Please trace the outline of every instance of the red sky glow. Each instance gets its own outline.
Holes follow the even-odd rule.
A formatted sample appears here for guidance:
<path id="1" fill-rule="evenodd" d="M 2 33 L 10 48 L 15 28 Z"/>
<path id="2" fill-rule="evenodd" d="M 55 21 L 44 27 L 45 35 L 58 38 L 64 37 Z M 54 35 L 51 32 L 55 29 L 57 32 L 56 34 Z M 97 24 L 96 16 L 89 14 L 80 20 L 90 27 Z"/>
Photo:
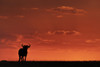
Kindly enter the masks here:
<path id="1" fill-rule="evenodd" d="M 22 48 L 21 47 L 21 43 L 26 44 L 30 43 L 32 45 L 31 46 L 28 51 L 28 53 L 27 60 L 36 61 L 40 61 L 44 60 L 49 61 L 74 61 L 85 61 L 94 60 L 99 61 L 100 59 L 100 14 L 100 0 L 0 0 L 0 60 L 14 60 L 12 61 L 18 60 L 18 49 Z"/>

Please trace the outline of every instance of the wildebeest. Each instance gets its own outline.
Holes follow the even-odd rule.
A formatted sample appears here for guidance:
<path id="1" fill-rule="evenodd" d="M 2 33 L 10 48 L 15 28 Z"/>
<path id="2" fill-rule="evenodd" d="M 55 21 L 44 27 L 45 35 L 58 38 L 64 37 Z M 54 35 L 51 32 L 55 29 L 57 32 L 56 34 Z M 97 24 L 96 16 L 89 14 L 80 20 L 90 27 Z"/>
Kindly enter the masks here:
<path id="1" fill-rule="evenodd" d="M 22 47 L 24 48 L 19 49 L 18 53 L 19 57 L 19 61 L 26 61 L 27 54 L 28 52 L 27 53 L 28 47 L 29 49 L 31 45 L 30 44 L 28 45 L 23 45 L 22 43 Z"/>

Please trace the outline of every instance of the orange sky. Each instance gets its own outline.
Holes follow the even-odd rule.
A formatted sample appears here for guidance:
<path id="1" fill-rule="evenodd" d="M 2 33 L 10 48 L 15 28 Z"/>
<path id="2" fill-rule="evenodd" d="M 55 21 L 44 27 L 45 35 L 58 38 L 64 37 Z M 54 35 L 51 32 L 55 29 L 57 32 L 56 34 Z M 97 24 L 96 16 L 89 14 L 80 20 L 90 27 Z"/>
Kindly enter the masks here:
<path id="1" fill-rule="evenodd" d="M 75 61 L 80 60 L 78 61 L 89 60 L 100 60 L 100 30 L 99 32 L 100 26 L 100 18 L 99 20 L 100 14 L 100 0 L 56 0 L 0 0 L 0 44 L 0 60 L 18 60 L 18 49 L 21 48 L 21 44 L 24 43 L 24 44 L 31 43 L 31 48 L 27 51 L 29 51 L 28 55 L 27 60 L 49 60 L 54 60 Z"/>

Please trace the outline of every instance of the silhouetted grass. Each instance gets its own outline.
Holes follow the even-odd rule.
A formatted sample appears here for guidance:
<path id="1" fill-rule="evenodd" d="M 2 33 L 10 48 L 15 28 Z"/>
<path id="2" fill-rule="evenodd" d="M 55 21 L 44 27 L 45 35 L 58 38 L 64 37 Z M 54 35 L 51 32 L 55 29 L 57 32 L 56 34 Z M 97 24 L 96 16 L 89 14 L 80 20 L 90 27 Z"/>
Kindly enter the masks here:
<path id="1" fill-rule="evenodd" d="M 100 67 L 100 61 L 30 61 L 24 62 L 10 61 L 3 61 L 1 62 L 0 63 L 0 67 L 88 67 L 86 66 L 91 67 Z"/>

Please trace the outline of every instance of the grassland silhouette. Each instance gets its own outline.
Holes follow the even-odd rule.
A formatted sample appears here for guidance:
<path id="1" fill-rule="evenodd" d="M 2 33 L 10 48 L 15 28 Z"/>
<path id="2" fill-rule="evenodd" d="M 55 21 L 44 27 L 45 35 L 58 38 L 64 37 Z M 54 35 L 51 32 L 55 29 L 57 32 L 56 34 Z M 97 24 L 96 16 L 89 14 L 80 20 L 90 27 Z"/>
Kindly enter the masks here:
<path id="1" fill-rule="evenodd" d="M 100 67 L 100 61 L 30 61 L 24 62 L 12 61 L 8 61 L 4 62 L 6 61 L 1 61 L 0 63 L 0 67 Z"/>
<path id="2" fill-rule="evenodd" d="M 100 61 L 26 61 L 27 55 L 28 51 L 27 53 L 28 48 L 32 47 L 31 46 L 30 44 L 28 45 L 23 45 L 22 43 L 22 49 L 21 47 L 18 51 L 19 59 L 19 61 L 8 61 L 4 60 L 0 61 L 0 67 L 88 67 L 86 66 L 91 67 L 100 67 Z"/>

